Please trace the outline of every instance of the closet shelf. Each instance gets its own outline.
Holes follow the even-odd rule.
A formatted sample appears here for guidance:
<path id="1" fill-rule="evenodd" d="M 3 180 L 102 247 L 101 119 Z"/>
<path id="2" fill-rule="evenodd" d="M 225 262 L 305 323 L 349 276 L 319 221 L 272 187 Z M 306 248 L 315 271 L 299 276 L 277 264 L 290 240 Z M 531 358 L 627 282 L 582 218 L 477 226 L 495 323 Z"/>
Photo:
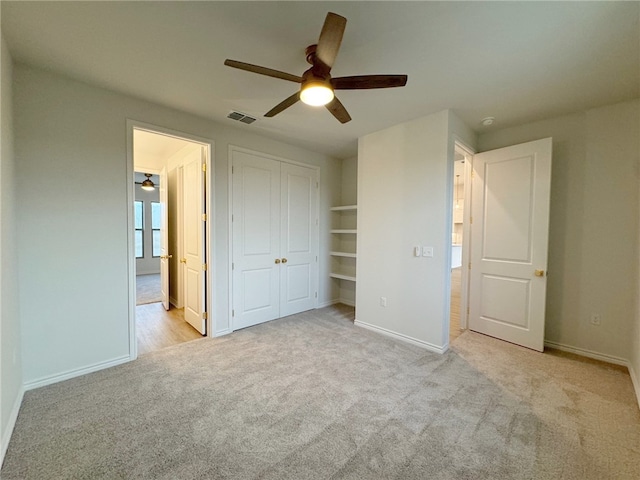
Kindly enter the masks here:
<path id="1" fill-rule="evenodd" d="M 337 273 L 330 273 L 330 277 L 339 279 L 351 281 L 355 282 L 356 281 L 356 277 Z"/>
<path id="2" fill-rule="evenodd" d="M 331 207 L 330 210 L 333 211 L 346 211 L 353 210 L 353 211 L 357 210 L 357 205 L 349 205 L 345 206 L 341 206 Z"/>
<path id="3" fill-rule="evenodd" d="M 337 251 L 333 251 L 329 253 L 332 256 L 344 257 L 353 258 L 357 258 L 357 254 L 355 253 L 345 252 Z"/>

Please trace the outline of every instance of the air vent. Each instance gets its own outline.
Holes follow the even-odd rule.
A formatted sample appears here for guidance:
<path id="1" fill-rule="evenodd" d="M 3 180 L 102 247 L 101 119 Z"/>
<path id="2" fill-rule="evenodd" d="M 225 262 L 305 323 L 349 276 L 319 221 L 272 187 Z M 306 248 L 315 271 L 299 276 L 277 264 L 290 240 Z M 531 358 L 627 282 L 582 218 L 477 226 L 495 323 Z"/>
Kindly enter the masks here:
<path id="1" fill-rule="evenodd" d="M 240 112 L 233 111 L 228 114 L 227 118 L 228 118 L 239 121 L 246 124 L 250 124 L 256 121 L 256 118 L 254 118 Z"/>

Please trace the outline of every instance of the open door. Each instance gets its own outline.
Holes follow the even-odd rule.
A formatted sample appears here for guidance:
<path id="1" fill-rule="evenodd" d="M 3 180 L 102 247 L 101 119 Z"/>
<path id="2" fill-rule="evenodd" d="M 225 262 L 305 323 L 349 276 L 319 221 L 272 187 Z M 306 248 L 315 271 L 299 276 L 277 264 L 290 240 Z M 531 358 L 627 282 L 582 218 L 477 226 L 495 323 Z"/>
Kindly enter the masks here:
<path id="1" fill-rule="evenodd" d="M 205 260 L 204 239 L 206 218 L 205 213 L 205 182 L 204 169 L 206 164 L 205 149 L 202 147 L 197 149 L 186 159 L 183 165 L 183 179 L 184 243 L 184 257 L 181 261 L 185 264 L 184 275 L 184 319 L 203 335 L 206 335 L 206 314 L 205 275 L 206 267 Z"/>
<path id="2" fill-rule="evenodd" d="M 552 138 L 532 142 L 477 154 L 473 159 L 473 181 L 472 188 L 469 329 L 543 352 L 545 312 Z"/>
<path id="3" fill-rule="evenodd" d="M 167 168 L 163 167 L 159 175 L 159 195 L 161 216 L 160 231 L 160 262 L 161 300 L 164 308 L 168 311 L 170 307 L 169 304 L 169 260 L 172 256 L 168 252 L 168 213 Z"/>

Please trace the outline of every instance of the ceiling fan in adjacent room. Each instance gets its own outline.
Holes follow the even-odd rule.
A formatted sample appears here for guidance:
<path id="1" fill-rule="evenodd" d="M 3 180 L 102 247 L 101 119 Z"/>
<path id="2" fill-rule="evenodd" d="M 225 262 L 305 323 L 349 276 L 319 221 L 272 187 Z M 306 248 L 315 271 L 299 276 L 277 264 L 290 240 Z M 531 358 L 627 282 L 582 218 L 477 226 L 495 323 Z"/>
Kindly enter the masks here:
<path id="1" fill-rule="evenodd" d="M 346 24 L 346 19 L 338 14 L 328 12 L 317 44 L 308 46 L 305 51 L 307 62 L 313 65 L 300 76 L 268 68 L 228 59 L 223 63 L 228 66 L 301 84 L 300 90 L 283 101 L 264 115 L 271 118 L 300 100 L 307 104 L 315 106 L 325 106 L 342 124 L 351 120 L 349 113 L 334 94 L 334 90 L 375 89 L 380 88 L 401 87 L 406 85 L 408 79 L 407 75 L 371 75 L 353 76 L 332 78 L 330 73 L 340 47 Z"/>

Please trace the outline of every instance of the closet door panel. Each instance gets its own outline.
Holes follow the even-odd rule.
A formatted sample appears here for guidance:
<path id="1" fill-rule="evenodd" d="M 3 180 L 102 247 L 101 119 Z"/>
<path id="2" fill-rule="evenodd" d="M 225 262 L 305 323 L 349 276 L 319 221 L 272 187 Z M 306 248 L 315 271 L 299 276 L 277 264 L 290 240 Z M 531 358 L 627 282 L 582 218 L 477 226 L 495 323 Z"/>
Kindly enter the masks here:
<path id="1" fill-rule="evenodd" d="M 232 209 L 233 261 L 232 270 L 233 286 L 233 329 L 236 330 L 280 317 L 280 300 L 279 289 L 280 263 L 275 261 L 280 259 L 280 162 L 243 152 L 233 151 L 233 205 Z"/>
<path id="2" fill-rule="evenodd" d="M 281 163 L 281 257 L 287 261 L 281 264 L 280 287 L 280 316 L 286 316 L 315 308 L 317 291 L 318 239 L 318 210 L 317 199 L 318 177 L 317 170 L 297 165 Z"/>

